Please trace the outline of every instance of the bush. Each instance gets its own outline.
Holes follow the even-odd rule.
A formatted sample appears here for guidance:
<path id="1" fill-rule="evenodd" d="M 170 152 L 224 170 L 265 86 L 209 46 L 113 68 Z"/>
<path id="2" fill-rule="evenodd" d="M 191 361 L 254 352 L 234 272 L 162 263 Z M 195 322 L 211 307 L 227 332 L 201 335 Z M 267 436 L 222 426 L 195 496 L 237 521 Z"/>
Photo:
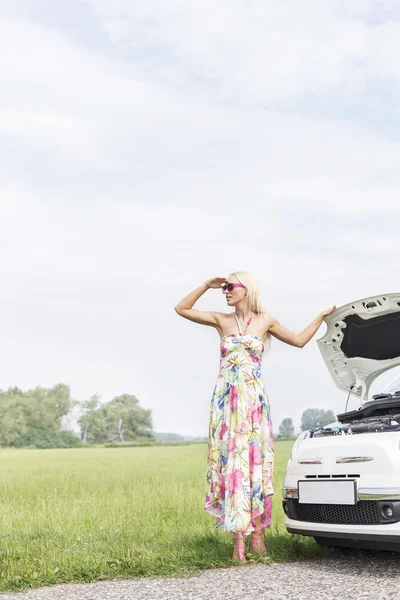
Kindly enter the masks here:
<path id="1" fill-rule="evenodd" d="M 49 431 L 44 429 L 42 430 L 31 430 L 16 439 L 14 446 L 17 447 L 33 447 L 39 449 L 64 448 L 70 448 L 79 447 L 81 443 L 77 436 L 72 431 L 63 431 L 59 432 L 55 431 Z"/>
<path id="2" fill-rule="evenodd" d="M 167 446 L 187 446 L 193 443 L 205 443 L 203 442 L 181 441 L 169 441 L 153 440 L 149 439 L 147 440 L 142 440 L 120 443 L 114 442 L 106 443 L 103 447 L 110 448 L 119 448 L 134 447 Z"/>
<path id="3" fill-rule="evenodd" d="M 62 443 L 62 445 L 58 447 L 69 448 L 79 447 L 81 446 L 81 442 L 77 436 L 71 431 L 64 430 L 66 431 L 62 431 L 58 434 Z"/>

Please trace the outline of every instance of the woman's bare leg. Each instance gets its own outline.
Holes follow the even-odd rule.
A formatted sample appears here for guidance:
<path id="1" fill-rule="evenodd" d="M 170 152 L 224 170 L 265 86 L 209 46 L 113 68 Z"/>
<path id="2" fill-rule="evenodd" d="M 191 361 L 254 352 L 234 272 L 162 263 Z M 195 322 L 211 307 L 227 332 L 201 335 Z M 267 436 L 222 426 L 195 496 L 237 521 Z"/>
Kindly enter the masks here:
<path id="1" fill-rule="evenodd" d="M 245 535 L 241 532 L 235 532 L 233 535 L 234 543 L 233 560 L 241 562 L 246 562 L 245 553 Z"/>
<path id="2" fill-rule="evenodd" d="M 251 535 L 251 539 L 252 549 L 253 553 L 261 555 L 266 553 L 266 549 L 264 541 L 264 530 L 261 525 L 261 516 L 259 516 L 254 519 L 255 528 Z"/>

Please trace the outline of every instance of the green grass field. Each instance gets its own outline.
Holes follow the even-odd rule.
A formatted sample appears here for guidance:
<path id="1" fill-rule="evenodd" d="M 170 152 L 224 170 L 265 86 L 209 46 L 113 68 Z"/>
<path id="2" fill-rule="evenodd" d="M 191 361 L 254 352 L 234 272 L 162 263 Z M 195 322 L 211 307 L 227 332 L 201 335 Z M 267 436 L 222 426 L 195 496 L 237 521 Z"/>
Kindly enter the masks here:
<path id="1" fill-rule="evenodd" d="M 152 576 L 181 576 L 206 568 L 232 566 L 232 536 L 215 528 L 215 519 L 203 511 L 207 447 L 204 443 L 181 447 L 150 447 L 140 448 L 49 450 L 2 450 L 0 454 L 0 591 L 75 581 L 92 581 L 106 578 Z M 276 469 L 273 526 L 268 532 L 269 558 L 252 559 L 263 562 L 280 561 L 321 555 L 322 551 L 311 539 L 286 535 L 281 504 L 281 486 L 291 442 L 276 443 Z"/>

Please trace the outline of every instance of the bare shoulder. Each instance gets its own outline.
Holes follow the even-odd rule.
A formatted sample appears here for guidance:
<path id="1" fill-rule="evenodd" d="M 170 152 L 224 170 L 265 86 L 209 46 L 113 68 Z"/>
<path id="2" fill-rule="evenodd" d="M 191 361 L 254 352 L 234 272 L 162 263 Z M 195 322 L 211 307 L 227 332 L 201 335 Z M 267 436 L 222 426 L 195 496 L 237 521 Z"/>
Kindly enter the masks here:
<path id="1" fill-rule="evenodd" d="M 218 323 L 221 324 L 226 322 L 231 319 L 234 315 L 234 313 L 227 313 L 217 312 L 213 312 L 214 315 L 217 320 Z"/>
<path id="2" fill-rule="evenodd" d="M 265 314 L 260 315 L 260 319 L 264 326 L 266 332 L 275 324 L 279 321 L 272 315 L 268 313 L 263 313 Z"/>

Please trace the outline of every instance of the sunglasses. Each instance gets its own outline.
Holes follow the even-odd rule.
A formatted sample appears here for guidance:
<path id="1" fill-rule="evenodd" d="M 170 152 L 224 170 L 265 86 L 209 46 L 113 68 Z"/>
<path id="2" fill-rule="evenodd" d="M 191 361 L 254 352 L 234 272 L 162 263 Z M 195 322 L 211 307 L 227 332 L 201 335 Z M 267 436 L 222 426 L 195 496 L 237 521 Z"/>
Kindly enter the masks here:
<path id="1" fill-rule="evenodd" d="M 245 286 L 241 284 L 229 283 L 222 286 L 222 292 L 225 293 L 226 293 L 226 291 L 232 292 L 233 289 L 237 287 L 245 288 Z"/>

